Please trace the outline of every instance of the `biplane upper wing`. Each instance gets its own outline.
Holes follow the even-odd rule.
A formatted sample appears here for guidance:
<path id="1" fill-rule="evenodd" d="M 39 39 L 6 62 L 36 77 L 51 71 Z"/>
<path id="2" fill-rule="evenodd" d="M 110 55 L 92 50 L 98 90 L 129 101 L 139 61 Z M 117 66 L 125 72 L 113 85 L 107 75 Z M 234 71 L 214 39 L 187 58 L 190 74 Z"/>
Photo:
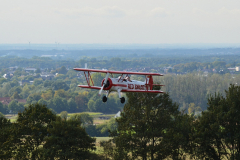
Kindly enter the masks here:
<path id="1" fill-rule="evenodd" d="M 74 70 L 88 72 L 98 72 L 103 73 L 118 74 L 127 74 L 142 75 L 146 75 L 159 76 L 163 76 L 162 74 L 156 73 L 140 72 L 134 72 L 118 71 L 102 70 L 92 69 L 78 68 L 74 68 Z"/>

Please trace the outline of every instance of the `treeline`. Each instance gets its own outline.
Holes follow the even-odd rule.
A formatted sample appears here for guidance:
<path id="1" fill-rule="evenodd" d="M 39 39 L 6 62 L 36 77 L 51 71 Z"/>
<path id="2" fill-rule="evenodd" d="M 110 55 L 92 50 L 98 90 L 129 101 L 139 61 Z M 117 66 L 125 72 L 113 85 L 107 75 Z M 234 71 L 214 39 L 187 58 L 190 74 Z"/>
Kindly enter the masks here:
<path id="1" fill-rule="evenodd" d="M 217 74 L 209 74 L 206 76 L 200 73 L 196 72 L 194 73 L 182 75 L 168 75 L 168 74 L 161 77 L 155 77 L 155 82 L 160 82 L 164 85 L 161 90 L 162 90 L 168 93 L 173 101 L 179 103 L 180 105 L 180 109 L 185 111 L 188 112 L 188 108 L 192 105 L 198 110 L 195 111 L 199 111 L 199 106 L 202 111 L 203 111 L 207 109 L 207 99 L 210 95 L 214 95 L 216 93 L 220 93 L 224 95 L 225 97 L 225 90 L 231 85 L 229 84 L 234 84 L 239 85 L 240 83 L 240 75 L 233 75 L 228 73 L 223 75 Z"/>
<path id="2" fill-rule="evenodd" d="M 118 96 L 115 94 L 110 95 L 109 101 L 105 103 L 102 103 L 101 97 L 98 96 L 98 92 L 90 91 L 86 91 L 77 89 L 73 92 L 64 81 L 51 81 L 52 85 L 44 87 L 44 84 L 40 84 L 36 86 L 32 85 L 26 85 L 23 87 L 19 86 L 15 86 L 11 88 L 9 83 L 5 83 L 2 88 L 0 88 L 3 94 L 7 92 L 11 102 L 7 105 L 5 105 L 0 102 L 0 112 L 7 114 L 10 110 L 12 114 L 22 110 L 30 104 L 38 103 L 47 105 L 50 108 L 57 113 L 64 111 L 71 113 L 87 111 L 95 112 L 112 113 L 116 113 L 121 110 L 123 106 L 120 102 Z M 22 98 L 26 99 L 26 104 L 20 103 Z M 73 85 L 75 86 L 71 85 L 73 90 L 77 87 L 77 83 Z M 59 88 L 64 88 L 64 85 L 66 90 Z"/>
<path id="3" fill-rule="evenodd" d="M 46 57 L 39 57 L 35 56 L 29 59 L 15 56 L 7 56 L 5 57 L 1 57 L 0 60 L 0 67 L 4 69 L 8 68 L 9 67 L 16 67 L 14 66 L 22 67 L 26 67 L 43 68 L 55 68 L 55 69 L 62 66 L 74 66 L 71 64 L 75 64 L 74 60 L 72 60 L 66 59 L 68 60 L 61 59 L 60 61 L 58 60 L 54 60 L 50 58 Z"/>
<path id="4" fill-rule="evenodd" d="M 65 111 L 71 113 L 89 111 L 107 113 L 116 113 L 121 110 L 123 107 L 116 93 L 111 93 L 107 102 L 103 103 L 96 90 L 82 89 L 76 86 L 80 84 L 85 84 L 85 77 L 75 78 L 75 76 L 78 72 L 61 67 L 52 72 L 61 72 L 51 80 L 44 80 L 38 77 L 38 74 L 34 75 L 20 76 L 13 77 L 13 80 L 7 80 L 3 78 L 0 78 L 0 97 L 10 97 L 12 102 L 7 106 L 0 103 L 0 112 L 7 114 L 11 110 L 13 114 L 24 109 L 23 104 L 17 99 L 26 99 L 26 106 L 32 103 L 40 103 L 45 104 L 56 112 L 58 113 Z M 180 104 L 180 110 L 185 110 L 186 113 L 193 114 L 206 110 L 207 106 L 207 99 L 210 95 L 218 92 L 224 95 L 224 91 L 232 84 L 240 84 L 240 74 L 210 74 L 206 75 L 200 72 L 194 72 L 182 75 L 167 74 L 161 77 L 155 77 L 154 82 L 159 82 L 164 85 L 162 88 L 163 91 L 168 92 L 173 101 Z M 100 86 L 101 82 L 105 75 L 103 74 L 93 73 L 92 77 L 94 84 Z M 33 84 L 25 84 L 21 87 L 18 82 L 21 79 L 35 80 Z M 141 77 L 135 77 L 136 80 L 145 80 Z M 16 70 L 16 72 L 22 72 L 24 71 Z"/>
<path id="5" fill-rule="evenodd" d="M 101 99 L 96 91 L 83 89 L 79 88 L 78 85 L 84 83 L 85 77 L 77 78 L 76 76 L 79 72 L 72 70 L 68 70 L 64 67 L 62 67 L 52 71 L 54 73 L 60 73 L 51 80 L 44 80 L 40 77 L 38 73 L 23 76 L 24 71 L 22 68 L 18 68 L 15 72 L 17 74 L 10 79 L 0 78 L 0 97 L 10 97 L 11 102 L 7 105 L 3 105 L 0 101 L 0 112 L 6 114 L 12 111 L 12 113 L 16 113 L 19 111 L 24 109 L 23 104 L 18 100 L 26 99 L 25 107 L 31 104 L 37 103 L 45 104 L 54 111 L 58 113 L 62 111 L 66 111 L 70 113 L 80 112 L 87 111 L 109 113 L 116 113 L 121 110 L 123 106 L 120 102 L 117 94 L 111 94 L 109 97 L 109 101 L 103 104 Z M 99 86 L 105 75 L 100 74 L 93 74 L 92 78 L 95 84 Z M 27 82 L 21 86 L 18 82 L 23 80 L 32 80 L 35 82 L 31 85 Z"/>
<path id="6" fill-rule="evenodd" d="M 68 117 L 68 112 L 66 111 L 62 111 L 59 115 L 62 119 L 79 120 L 81 121 L 81 126 L 83 126 L 87 133 L 92 137 L 108 137 L 109 135 L 109 131 L 113 131 L 117 129 L 117 123 L 115 120 L 115 118 L 112 118 L 105 122 L 97 125 L 93 124 L 93 120 L 94 120 L 92 116 L 91 116 L 87 113 L 78 113 L 70 115 L 70 117 Z"/>
<path id="7" fill-rule="evenodd" d="M 76 57 L 72 59 L 66 58 L 61 58 L 60 55 L 58 59 L 54 59 L 47 57 L 42 57 L 34 56 L 30 58 L 25 58 L 13 56 L 0 57 L 0 67 L 4 70 L 10 67 L 18 66 L 19 67 L 27 67 L 55 69 L 65 65 L 68 68 L 80 67 L 84 67 L 84 64 L 87 63 L 89 68 L 103 68 L 119 70 L 133 68 L 133 69 L 140 68 L 144 68 L 148 67 L 155 68 L 167 67 L 170 66 L 175 68 L 171 72 L 191 72 L 195 70 L 211 69 L 215 69 L 219 70 L 220 68 L 227 71 L 226 68 L 231 67 L 239 66 L 240 56 L 236 53 L 230 56 L 228 55 L 205 54 L 201 56 L 197 56 L 193 54 L 187 56 L 186 54 L 180 55 L 176 53 L 171 56 L 167 54 L 166 55 L 162 54 L 157 55 L 148 53 L 144 56 L 139 56 L 135 53 L 132 54 L 132 59 L 127 56 L 116 55 L 112 54 L 112 56 L 104 58 L 100 56 L 96 57 L 86 56 Z"/>
<path id="8" fill-rule="evenodd" d="M 50 111 L 47 107 L 43 105 L 36 104 L 34 105 L 30 105 L 22 112 L 18 113 L 18 117 L 16 122 L 12 123 L 4 117 L 0 117 L 0 159 L 56 159 L 96 159 L 96 155 L 89 151 L 97 149 L 96 148 L 94 143 L 96 138 L 91 138 L 86 132 L 82 125 L 81 119 L 71 119 L 69 120 L 60 118 Z"/>
<path id="9" fill-rule="evenodd" d="M 197 117 L 182 113 L 178 111 L 178 105 L 171 100 L 168 94 L 159 95 L 135 93 L 128 94 L 128 102 L 125 106 L 120 118 L 116 119 L 118 123 L 117 131 L 111 133 L 112 139 L 102 144 L 104 150 L 105 156 L 111 159 L 141 159 L 145 160 L 150 159 L 212 159 L 216 160 L 225 159 L 229 159 L 238 160 L 240 157 L 240 142 L 239 135 L 240 131 L 239 124 L 240 119 L 239 115 L 240 105 L 240 87 L 238 86 L 231 85 L 224 95 L 216 94 L 208 98 L 208 104 L 207 111 L 203 112 L 201 116 Z"/>
<path id="10" fill-rule="evenodd" d="M 105 142 L 100 143 L 104 151 L 98 155 L 89 152 L 95 149 L 95 139 L 90 137 L 86 134 L 84 126 L 91 125 L 92 120 L 83 115 L 78 116 L 74 115 L 67 120 L 63 113 L 61 114 L 62 118 L 58 117 L 54 114 L 45 106 L 37 104 L 28 106 L 23 112 L 18 113 L 18 118 L 16 123 L 10 123 L 10 121 L 4 118 L 0 118 L 0 159 L 7 159 L 13 158 L 18 159 L 114 159 L 118 160 L 127 159 L 141 159 L 145 160 L 150 159 L 212 159 L 216 160 L 227 159 L 239 160 L 240 156 L 239 136 L 240 130 L 238 126 L 240 119 L 239 115 L 240 105 L 240 86 L 230 85 L 224 96 L 220 94 L 215 94 L 207 99 L 208 103 L 207 111 L 202 112 L 202 115 L 198 117 L 183 113 L 178 110 L 179 106 L 177 103 L 173 102 L 168 94 L 132 93 L 127 93 L 128 101 L 124 107 L 121 117 L 116 119 L 117 124 L 114 130 L 110 130 L 110 140 Z M 154 88 L 159 90 L 159 87 Z"/>

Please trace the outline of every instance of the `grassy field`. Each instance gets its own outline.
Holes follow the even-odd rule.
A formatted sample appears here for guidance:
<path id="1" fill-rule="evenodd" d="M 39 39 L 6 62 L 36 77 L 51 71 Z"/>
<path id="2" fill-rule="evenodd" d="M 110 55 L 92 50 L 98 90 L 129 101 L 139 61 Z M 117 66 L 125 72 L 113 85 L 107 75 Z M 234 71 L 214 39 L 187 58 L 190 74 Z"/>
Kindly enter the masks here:
<path id="1" fill-rule="evenodd" d="M 77 113 L 68 113 L 68 118 L 72 115 L 76 114 L 85 113 L 86 113 L 93 117 L 93 123 L 96 124 L 96 125 L 105 123 L 109 121 L 109 119 L 115 116 L 115 114 L 104 114 L 100 112 L 81 112 Z M 4 116 L 9 119 L 10 119 L 11 122 L 15 122 L 17 118 L 17 114 L 13 115 L 15 114 L 8 114 Z M 58 116 L 61 114 L 57 114 Z"/>
<path id="2" fill-rule="evenodd" d="M 104 114 L 100 112 L 79 112 L 77 113 L 68 113 L 68 116 L 74 115 L 75 114 L 86 113 L 90 115 L 91 116 L 100 115 Z M 58 115 L 59 115 L 59 114 L 58 113 Z"/>
<path id="3" fill-rule="evenodd" d="M 100 112 L 80 112 L 76 113 L 68 113 L 68 118 L 73 115 L 75 114 L 86 113 L 93 117 L 93 124 L 97 124 L 95 125 L 106 123 L 108 121 L 110 121 L 108 120 L 116 115 L 114 114 L 104 114 Z M 58 116 L 61 114 L 57 114 Z"/>
<path id="4" fill-rule="evenodd" d="M 109 121 L 109 120 L 102 119 L 94 118 L 93 123 L 94 124 L 96 125 L 103 124 Z"/>
<path id="5" fill-rule="evenodd" d="M 96 143 L 99 143 L 101 141 L 107 141 L 112 138 L 108 137 L 95 137 L 96 139 Z"/>
<path id="6" fill-rule="evenodd" d="M 16 114 L 6 114 L 5 116 L 8 120 L 9 118 L 11 122 L 15 122 L 17 118 L 18 115 Z"/>
<path id="7" fill-rule="evenodd" d="M 100 146 L 100 142 L 103 141 L 107 141 L 112 138 L 108 137 L 95 137 L 96 139 L 96 144 L 95 142 L 96 146 L 96 150 L 94 152 L 98 154 L 102 154 L 103 152 L 103 147 Z"/>

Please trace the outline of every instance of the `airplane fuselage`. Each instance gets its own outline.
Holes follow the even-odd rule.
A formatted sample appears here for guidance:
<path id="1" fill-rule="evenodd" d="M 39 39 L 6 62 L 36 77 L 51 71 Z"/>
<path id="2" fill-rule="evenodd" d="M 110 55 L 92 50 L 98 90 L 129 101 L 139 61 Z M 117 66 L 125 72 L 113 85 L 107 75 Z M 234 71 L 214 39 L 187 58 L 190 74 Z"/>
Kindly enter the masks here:
<path id="1" fill-rule="evenodd" d="M 130 81 L 130 80 L 115 78 L 108 78 L 108 85 L 102 89 L 105 90 L 109 90 L 110 92 L 113 91 L 119 91 L 119 90 L 123 92 L 126 90 L 147 90 L 149 89 L 149 85 L 147 88 L 146 82 L 139 81 L 133 80 Z M 102 84 L 103 86 L 103 81 L 106 79 L 103 79 Z"/>

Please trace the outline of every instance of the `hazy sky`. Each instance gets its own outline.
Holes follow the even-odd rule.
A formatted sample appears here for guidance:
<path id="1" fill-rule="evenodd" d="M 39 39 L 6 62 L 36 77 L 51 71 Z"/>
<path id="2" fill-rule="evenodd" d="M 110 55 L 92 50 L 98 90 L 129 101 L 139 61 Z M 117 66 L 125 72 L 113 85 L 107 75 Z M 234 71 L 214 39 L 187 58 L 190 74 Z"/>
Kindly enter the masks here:
<path id="1" fill-rule="evenodd" d="M 58 42 L 62 44 L 65 43 L 145 43 L 149 44 L 166 43 L 240 43 L 240 0 L 0 0 L 0 43 L 27 43 L 31 40 L 31 43 L 53 43 Z"/>

